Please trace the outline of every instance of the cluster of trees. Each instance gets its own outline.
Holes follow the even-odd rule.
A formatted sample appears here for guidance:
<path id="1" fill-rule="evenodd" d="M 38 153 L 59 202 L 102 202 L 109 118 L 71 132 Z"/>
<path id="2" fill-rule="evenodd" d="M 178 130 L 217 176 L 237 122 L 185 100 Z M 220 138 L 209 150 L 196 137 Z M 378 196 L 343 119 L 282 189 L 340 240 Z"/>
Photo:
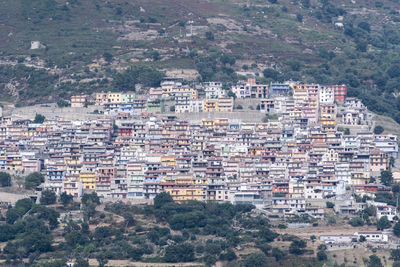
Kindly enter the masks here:
<path id="1" fill-rule="evenodd" d="M 151 67 L 143 65 L 134 65 L 125 71 L 120 73 L 115 73 L 113 76 L 113 82 L 114 90 L 121 91 L 136 91 L 136 85 L 140 84 L 144 86 L 150 86 L 155 87 L 159 86 L 162 79 L 165 74 Z"/>

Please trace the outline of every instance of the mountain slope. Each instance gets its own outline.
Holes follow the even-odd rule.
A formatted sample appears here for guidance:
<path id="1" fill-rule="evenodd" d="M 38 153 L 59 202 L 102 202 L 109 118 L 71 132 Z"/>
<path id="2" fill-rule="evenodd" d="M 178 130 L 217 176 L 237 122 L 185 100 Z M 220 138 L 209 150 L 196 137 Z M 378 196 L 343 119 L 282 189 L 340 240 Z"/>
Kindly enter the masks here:
<path id="1" fill-rule="evenodd" d="M 272 80 L 302 80 L 306 82 L 331 83 L 346 83 L 349 87 L 349 94 L 360 97 L 374 112 L 390 114 L 395 120 L 400 121 L 397 96 L 400 79 L 400 58 L 398 54 L 400 43 L 399 27 L 400 15 L 398 11 L 400 6 L 397 0 L 374 1 L 306 0 L 299 1 L 279 0 L 262 1 L 258 0 L 174 0 L 170 1 L 148 0 L 119 1 L 115 0 L 70 1 L 58 0 L 2 0 L 0 4 L 0 64 L 0 90 L 7 100 L 12 99 L 28 103 L 46 101 L 76 93 L 100 90 L 120 89 L 111 81 L 116 72 L 138 62 L 160 69 L 197 69 L 200 81 L 216 79 L 228 82 L 237 80 L 236 71 L 249 71 L 261 74 L 265 68 L 274 69 L 266 72 L 265 82 Z M 47 48 L 30 51 L 30 41 L 41 41 Z M 13 75 L 9 68 L 18 68 L 19 76 Z M 16 64 L 24 64 L 34 68 L 23 69 Z M 193 27 L 193 36 L 184 36 L 191 32 L 190 20 Z M 38 82 L 29 80 L 33 76 L 38 77 Z M 37 93 L 46 87 L 45 93 Z"/>

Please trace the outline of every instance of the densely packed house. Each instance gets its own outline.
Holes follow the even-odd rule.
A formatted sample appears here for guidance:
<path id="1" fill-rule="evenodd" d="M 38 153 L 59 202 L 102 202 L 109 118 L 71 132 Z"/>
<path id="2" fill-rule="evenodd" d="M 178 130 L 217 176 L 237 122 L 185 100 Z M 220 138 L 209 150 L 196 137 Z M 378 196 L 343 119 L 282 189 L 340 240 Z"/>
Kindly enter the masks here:
<path id="1" fill-rule="evenodd" d="M 240 82 L 231 89 L 238 98 L 256 98 L 259 103 L 259 111 L 269 114 L 275 114 L 276 119 L 257 123 L 231 121 L 225 118 L 215 119 L 204 119 L 195 123 L 178 119 L 174 116 L 159 116 L 161 99 L 167 98 L 176 100 L 176 112 L 231 112 L 234 101 L 218 81 L 204 84 L 205 99 L 199 99 L 198 91 L 190 86 L 183 85 L 181 79 L 166 79 L 160 88 L 152 88 L 148 97 L 138 97 L 133 93 L 98 93 L 95 98 L 96 105 L 105 107 L 106 113 L 103 119 L 69 121 L 61 119 L 47 120 L 42 124 L 36 124 L 16 118 L 2 118 L 0 128 L 0 169 L 19 174 L 39 171 L 45 174 L 44 188 L 52 190 L 59 194 L 63 192 L 79 197 L 84 192 L 94 191 L 103 199 L 151 199 L 161 192 L 169 192 L 174 200 L 227 201 L 234 203 L 249 203 L 265 207 L 274 213 L 287 215 L 306 214 L 316 217 L 322 217 L 324 212 L 315 202 L 334 197 L 348 194 L 351 187 L 361 194 L 387 189 L 380 185 L 370 183 L 371 178 L 378 177 L 381 171 L 388 169 L 392 160 L 398 156 L 397 136 L 388 134 L 378 135 L 371 132 L 371 123 L 367 110 L 360 100 L 346 97 L 346 86 L 340 86 L 294 83 L 259 85 L 253 80 Z M 351 212 L 357 209 L 346 201 L 343 205 L 343 212 Z M 81 105 L 88 97 L 74 97 L 75 103 Z M 381 212 L 391 212 L 391 207 L 378 207 Z"/>

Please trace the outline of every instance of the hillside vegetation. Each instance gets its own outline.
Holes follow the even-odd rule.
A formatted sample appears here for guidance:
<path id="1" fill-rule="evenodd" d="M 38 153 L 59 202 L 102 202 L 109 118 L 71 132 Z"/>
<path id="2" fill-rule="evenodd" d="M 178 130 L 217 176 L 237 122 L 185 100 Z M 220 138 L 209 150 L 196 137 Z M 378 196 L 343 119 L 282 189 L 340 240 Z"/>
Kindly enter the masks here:
<path id="1" fill-rule="evenodd" d="M 400 17 L 398 0 L 371 1 L 311 0 L 292 1 L 284 0 L 198 0 L 194 1 L 174 0 L 169 1 L 149 0 L 120 1 L 114 0 L 69 1 L 59 0 L 3 0 L 0 6 L 0 92 L 4 100 L 27 104 L 65 98 L 74 93 L 129 89 L 117 86 L 113 80 L 117 76 L 121 81 L 121 74 L 116 74 L 133 65 L 145 66 L 164 71 L 170 69 L 195 69 L 199 74 L 198 81 L 219 80 L 229 83 L 237 80 L 236 71 L 250 71 L 260 74 L 259 80 L 266 82 L 272 81 L 297 80 L 327 84 L 348 84 L 349 96 L 359 96 L 372 111 L 388 115 L 400 122 L 400 100 L 397 96 L 400 79 L 400 58 L 398 54 L 400 43 L 399 27 Z M 31 41 L 40 41 L 46 48 L 30 50 Z M 193 21 L 193 36 L 184 36 L 191 31 L 189 21 Z M 129 81 L 132 72 L 127 71 L 125 79 Z M 149 76 L 157 82 L 160 75 Z M 152 79 L 144 84 L 155 84 Z"/>

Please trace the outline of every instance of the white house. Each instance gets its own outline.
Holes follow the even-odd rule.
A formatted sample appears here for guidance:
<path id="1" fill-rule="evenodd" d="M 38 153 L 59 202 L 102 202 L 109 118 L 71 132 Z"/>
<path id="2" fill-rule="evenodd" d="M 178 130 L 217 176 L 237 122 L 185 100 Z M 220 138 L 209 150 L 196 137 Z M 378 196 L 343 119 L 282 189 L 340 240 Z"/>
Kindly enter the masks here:
<path id="1" fill-rule="evenodd" d="M 383 231 L 358 231 L 360 232 L 355 232 L 354 235 L 357 236 L 357 240 L 358 238 L 359 240 L 360 236 L 364 236 L 366 239 L 366 241 L 370 242 L 383 243 L 388 242 L 388 236 L 387 234 L 382 232 Z"/>
<path id="2" fill-rule="evenodd" d="M 220 82 L 205 82 L 203 84 L 206 96 L 206 99 L 214 99 L 225 96 L 225 92 L 222 87 L 222 83 Z"/>
<path id="3" fill-rule="evenodd" d="M 330 244 L 347 243 L 351 243 L 353 238 L 357 238 L 353 235 L 321 235 L 320 237 L 320 241 L 324 242 L 326 244 Z"/>
<path id="4" fill-rule="evenodd" d="M 322 104 L 333 104 L 334 102 L 334 90 L 332 87 L 322 86 L 319 89 L 319 102 Z"/>

